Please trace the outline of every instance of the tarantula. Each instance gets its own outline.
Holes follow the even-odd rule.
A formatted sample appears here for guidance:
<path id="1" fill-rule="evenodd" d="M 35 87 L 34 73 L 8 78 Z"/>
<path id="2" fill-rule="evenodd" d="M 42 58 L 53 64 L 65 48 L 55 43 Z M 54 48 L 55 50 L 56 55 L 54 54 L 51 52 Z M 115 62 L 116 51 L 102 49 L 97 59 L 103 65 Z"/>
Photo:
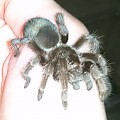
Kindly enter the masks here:
<path id="1" fill-rule="evenodd" d="M 99 43 L 96 36 L 88 34 L 79 39 L 75 44 L 70 46 L 65 43 L 67 43 L 68 35 L 68 30 L 65 25 L 63 13 L 57 13 L 55 17 L 56 23 L 56 25 L 47 19 L 38 17 L 30 19 L 25 25 L 23 31 L 23 38 L 12 39 L 11 44 L 14 50 L 14 56 L 16 56 L 20 53 L 19 49 L 19 45 L 27 44 L 35 53 L 36 57 L 29 61 L 26 66 L 23 72 L 22 71 L 22 76 L 25 80 L 26 81 L 24 87 L 25 88 L 27 88 L 29 84 L 31 79 L 28 75 L 30 70 L 34 67 L 35 64 L 39 62 L 39 64 L 43 66 L 43 73 L 41 82 L 40 87 L 38 91 L 37 99 L 40 100 L 43 96 L 44 90 L 48 79 L 50 75 L 52 75 L 54 80 L 59 81 L 61 84 L 61 98 L 63 107 L 66 109 L 68 105 L 67 99 L 68 89 L 68 82 L 72 85 L 74 90 L 78 90 L 80 87 L 79 82 L 82 81 L 86 82 L 87 90 L 90 90 L 93 86 L 92 80 L 93 81 L 94 79 L 96 83 L 97 84 L 101 101 L 103 101 L 110 95 L 111 91 L 111 85 L 108 79 L 108 69 L 106 59 L 100 54 Z M 90 48 L 89 52 L 81 52 L 82 45 L 83 46 L 87 44 L 85 43 L 89 43 Z"/>

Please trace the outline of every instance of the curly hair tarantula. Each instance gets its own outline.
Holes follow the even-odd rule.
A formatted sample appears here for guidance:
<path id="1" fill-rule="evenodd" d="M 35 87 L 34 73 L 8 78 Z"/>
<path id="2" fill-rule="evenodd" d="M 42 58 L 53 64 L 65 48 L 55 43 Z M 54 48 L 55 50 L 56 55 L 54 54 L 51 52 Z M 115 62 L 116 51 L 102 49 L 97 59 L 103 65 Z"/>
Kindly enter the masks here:
<path id="1" fill-rule="evenodd" d="M 14 50 L 14 56 L 16 56 L 20 53 L 19 50 L 19 45 L 26 44 L 36 53 L 36 57 L 29 61 L 26 66 L 23 72 L 22 71 L 22 76 L 25 80 L 26 81 L 24 87 L 25 88 L 27 88 L 29 84 L 31 79 L 28 75 L 30 71 L 34 66 L 35 64 L 39 62 L 43 67 L 43 73 L 41 82 L 37 97 L 38 100 L 41 100 L 43 96 L 45 87 L 48 79 L 50 75 L 52 75 L 54 80 L 59 81 L 61 84 L 61 98 L 64 109 L 66 109 L 68 105 L 67 101 L 68 87 L 68 82 L 72 85 L 74 90 L 78 90 L 80 87 L 79 83 L 82 81 L 86 82 L 87 90 L 90 90 L 93 86 L 92 81 L 95 80 L 96 84 L 97 84 L 101 101 L 103 101 L 110 95 L 111 91 L 111 85 L 108 78 L 108 69 L 106 60 L 100 53 L 99 47 L 99 43 L 96 37 L 97 36 L 91 35 L 89 34 L 85 35 L 80 39 L 72 46 L 67 45 L 68 33 L 68 31 L 65 25 L 63 13 L 57 13 L 55 17 L 56 22 L 57 26 L 47 19 L 38 17 L 30 19 L 25 25 L 23 32 L 23 38 L 19 39 L 13 39 L 11 40 L 11 44 Z M 87 43 L 89 43 L 90 48 L 89 52 L 80 52 L 81 48 Z"/>

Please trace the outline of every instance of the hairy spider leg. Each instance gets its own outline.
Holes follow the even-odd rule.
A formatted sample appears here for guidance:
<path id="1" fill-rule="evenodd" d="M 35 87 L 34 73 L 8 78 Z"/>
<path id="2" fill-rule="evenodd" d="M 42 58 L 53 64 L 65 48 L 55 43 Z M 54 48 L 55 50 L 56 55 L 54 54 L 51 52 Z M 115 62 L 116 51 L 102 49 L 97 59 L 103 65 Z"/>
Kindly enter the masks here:
<path id="1" fill-rule="evenodd" d="M 96 82 L 98 86 L 99 93 L 101 101 L 103 101 L 110 95 L 112 87 L 111 89 L 111 85 L 108 79 L 108 69 L 106 61 L 103 57 L 104 56 L 97 54 L 99 55 L 97 55 L 90 53 L 83 53 L 83 56 L 82 56 L 84 60 L 83 60 L 85 63 L 86 69 L 84 67 L 84 71 L 88 70 L 89 67 L 90 72 L 89 70 L 89 73 L 91 73 L 92 77 Z M 91 63 L 88 68 L 87 68 L 87 64 L 89 63 L 89 64 Z"/>
<path id="2" fill-rule="evenodd" d="M 100 50 L 99 51 L 100 45 L 100 44 L 98 40 L 98 37 L 94 34 L 87 34 L 89 35 L 85 35 L 74 44 L 73 47 L 77 48 L 75 49 L 79 49 L 85 44 L 87 43 L 85 42 L 89 42 L 90 46 L 90 50 L 89 53 L 81 53 L 82 55 L 82 57 L 81 57 L 84 64 L 83 71 L 84 71 L 83 75 L 84 73 L 84 80 L 87 86 L 87 88 L 89 91 L 92 87 L 93 86 L 91 80 L 94 79 L 98 82 L 95 83 L 97 83 L 99 92 L 100 93 L 100 97 L 102 101 L 110 94 L 111 90 L 111 85 L 109 81 L 108 80 L 108 76 L 107 78 L 108 73 L 108 69 L 106 60 L 105 59 L 102 55 L 99 54 Z M 92 72 L 93 73 L 95 72 L 97 75 L 96 77 L 94 74 L 92 74 L 92 77 L 91 74 L 91 70 Z M 93 66 L 97 67 L 96 68 L 95 70 Z M 100 78 L 100 79 L 97 78 L 101 77 Z M 103 86 L 104 88 L 101 87 Z"/>
<path id="3" fill-rule="evenodd" d="M 29 61 L 24 69 L 24 71 L 22 71 L 22 76 L 26 81 L 24 87 L 25 88 L 27 88 L 29 86 L 31 79 L 28 75 L 30 71 L 35 65 L 37 62 L 38 64 L 39 58 L 37 56 Z"/>
<path id="4" fill-rule="evenodd" d="M 84 43 L 85 45 L 86 40 L 84 35 L 76 41 L 73 45 L 74 48 L 79 49 Z"/>
<path id="5" fill-rule="evenodd" d="M 93 80 L 93 79 L 90 73 L 90 68 L 93 63 L 89 61 L 84 61 L 83 64 L 84 64 L 83 67 L 83 77 L 85 84 L 86 82 L 87 90 L 91 90 L 93 86 L 93 82 L 92 84 Z"/>
<path id="6" fill-rule="evenodd" d="M 90 51 L 88 52 L 93 53 L 99 53 L 100 43 L 98 40 L 98 37 L 94 34 L 85 34 L 87 35 L 83 35 L 80 39 L 79 38 L 77 42 L 73 44 L 73 47 L 79 50 L 84 44 L 85 46 L 87 42 L 89 45 Z"/>
<path id="7" fill-rule="evenodd" d="M 105 101 L 110 94 L 112 89 L 112 88 L 107 76 L 102 73 L 96 65 L 92 65 L 94 66 L 91 68 L 91 73 L 96 82 L 98 86 L 99 93 L 100 99 L 101 101 Z"/>
<path id="8" fill-rule="evenodd" d="M 42 78 L 39 89 L 38 88 L 38 93 L 37 98 L 39 102 L 42 98 L 44 93 L 44 90 L 46 86 L 47 81 L 49 77 L 52 73 L 53 71 L 52 62 L 50 62 L 44 66 L 44 68 Z"/>
<path id="9" fill-rule="evenodd" d="M 59 34 L 60 33 L 62 38 L 61 39 L 62 43 L 64 43 L 65 44 L 68 40 L 68 30 L 65 24 L 64 17 L 62 13 L 57 13 L 56 16 L 56 22 L 59 30 Z"/>
<path id="10" fill-rule="evenodd" d="M 59 79 L 59 80 L 61 84 L 61 90 L 62 88 L 61 96 L 62 104 L 65 110 L 66 109 L 67 109 L 68 104 L 67 100 L 68 94 L 68 77 L 69 79 L 68 75 L 67 66 L 67 62 L 65 58 L 58 58 L 58 63 L 56 63 L 60 66 L 58 66 L 59 68 L 59 77 L 58 75 Z"/>
<path id="11" fill-rule="evenodd" d="M 19 53 L 19 49 L 18 45 L 26 44 L 26 43 L 30 42 L 30 39 L 28 38 L 20 38 L 22 39 L 16 38 L 18 39 L 13 39 L 11 40 L 11 44 L 14 50 L 14 54 L 15 58 L 18 54 L 19 55 L 20 51 Z"/>

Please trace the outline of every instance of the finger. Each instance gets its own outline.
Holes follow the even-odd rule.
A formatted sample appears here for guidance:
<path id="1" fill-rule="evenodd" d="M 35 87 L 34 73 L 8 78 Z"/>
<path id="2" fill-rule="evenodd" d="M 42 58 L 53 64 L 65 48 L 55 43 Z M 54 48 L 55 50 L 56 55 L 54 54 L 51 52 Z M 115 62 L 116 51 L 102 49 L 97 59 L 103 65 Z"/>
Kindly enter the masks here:
<path id="1" fill-rule="evenodd" d="M 14 35 L 11 30 L 7 25 L 3 25 L 5 26 L 1 27 L 0 32 L 0 40 L 1 44 L 0 49 L 0 56 L 1 54 L 0 61 L 0 76 L 1 74 L 0 79 L 0 84 L 1 86 L 2 78 L 2 70 L 3 70 L 5 74 L 7 69 L 7 64 L 5 64 L 5 58 L 7 62 L 8 59 L 10 58 L 6 59 L 7 55 L 8 57 L 9 52 L 8 45 L 7 47 L 7 42 L 14 37 Z M 5 65 L 4 68 L 6 69 L 3 69 L 3 65 Z"/>

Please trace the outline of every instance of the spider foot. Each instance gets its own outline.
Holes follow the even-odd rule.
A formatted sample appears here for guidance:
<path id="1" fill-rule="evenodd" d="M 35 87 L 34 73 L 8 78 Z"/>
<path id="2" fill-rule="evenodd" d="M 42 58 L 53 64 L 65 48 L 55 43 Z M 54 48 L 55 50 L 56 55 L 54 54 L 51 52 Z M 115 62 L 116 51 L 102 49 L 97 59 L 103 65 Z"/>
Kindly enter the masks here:
<path id="1" fill-rule="evenodd" d="M 92 89 L 93 85 L 92 81 L 90 80 L 92 79 L 91 75 L 87 72 L 85 72 L 84 75 L 84 80 L 86 84 L 86 86 L 88 91 Z"/>
<path id="2" fill-rule="evenodd" d="M 66 110 L 68 106 L 67 97 L 67 90 L 63 90 L 65 91 L 62 91 L 61 95 L 62 103 L 63 106 L 65 110 Z"/>
<path id="3" fill-rule="evenodd" d="M 111 94 L 111 90 L 112 90 L 111 86 L 107 87 L 105 88 L 107 89 L 100 90 L 99 88 L 99 96 L 101 101 L 104 102 L 106 99 L 107 101 L 108 96 Z"/>
<path id="4" fill-rule="evenodd" d="M 12 39 L 11 42 L 11 46 L 13 50 L 14 57 L 18 56 L 20 53 L 18 44 L 20 43 L 20 39 Z"/>
<path id="5" fill-rule="evenodd" d="M 105 100 L 108 96 L 107 91 L 100 91 L 99 96 L 101 101 L 104 102 Z"/>
<path id="6" fill-rule="evenodd" d="M 20 53 L 19 48 L 16 50 L 15 50 L 13 54 L 14 54 L 14 57 L 17 57 Z"/>
<path id="7" fill-rule="evenodd" d="M 67 101 L 62 101 L 62 105 L 63 105 L 65 111 L 67 109 L 68 103 Z"/>
<path id="8" fill-rule="evenodd" d="M 94 84 L 90 81 L 86 83 L 87 89 L 88 91 L 92 89 L 93 85 Z"/>
<path id="9" fill-rule="evenodd" d="M 79 81 L 77 82 L 72 83 L 74 91 L 75 90 L 76 90 L 80 89 Z"/>
<path id="10" fill-rule="evenodd" d="M 106 100 L 107 100 L 108 96 L 111 94 L 112 88 L 111 83 L 109 82 L 107 77 L 102 77 L 96 81 L 98 87 L 100 100 L 103 102 Z"/>
<path id="11" fill-rule="evenodd" d="M 26 82 L 25 83 L 24 88 L 27 88 L 29 85 L 31 80 L 30 77 L 25 78 Z"/>
<path id="12" fill-rule="evenodd" d="M 44 93 L 44 90 L 39 89 L 38 92 L 37 99 L 39 102 L 42 98 Z"/>

